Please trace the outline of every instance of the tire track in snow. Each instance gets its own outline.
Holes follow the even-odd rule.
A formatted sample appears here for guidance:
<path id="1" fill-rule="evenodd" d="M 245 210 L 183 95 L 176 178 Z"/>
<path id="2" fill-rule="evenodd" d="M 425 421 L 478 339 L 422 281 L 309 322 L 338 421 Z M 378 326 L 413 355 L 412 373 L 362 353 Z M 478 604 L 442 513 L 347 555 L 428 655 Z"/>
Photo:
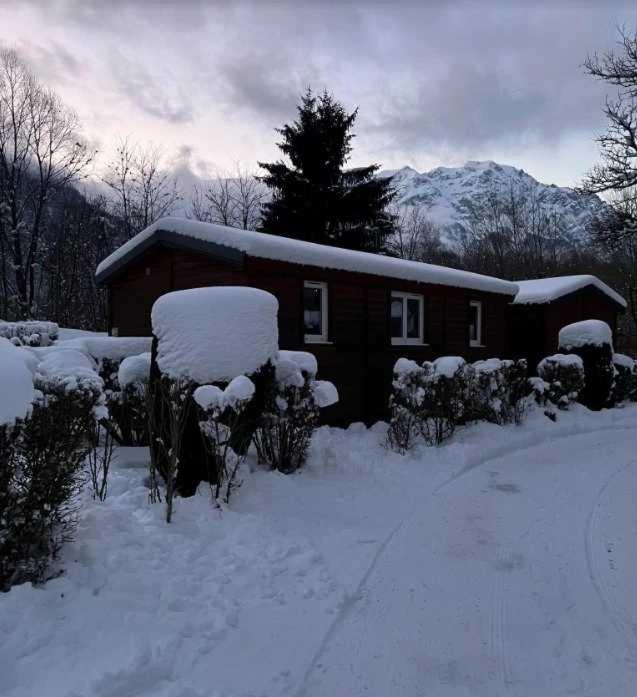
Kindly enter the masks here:
<path id="1" fill-rule="evenodd" d="M 597 428 L 589 428 L 573 427 L 551 437 L 538 441 L 538 434 L 536 433 L 503 446 L 493 448 L 476 457 L 469 457 L 464 467 L 437 486 L 431 494 L 436 497 L 440 492 L 459 479 L 470 473 L 475 469 L 494 460 L 512 454 L 563 441 L 575 437 L 610 431 L 617 431 L 634 430 L 634 425 L 626 426 L 608 426 Z"/>
<path id="2" fill-rule="evenodd" d="M 303 697 L 306 693 L 307 687 L 312 674 L 318 666 L 321 658 L 324 654 L 333 638 L 361 598 L 363 591 L 368 580 L 377 566 L 380 559 L 391 542 L 414 512 L 417 503 L 410 508 L 407 515 L 395 525 L 377 549 L 368 568 L 355 589 L 342 603 L 336 616 L 328 628 L 320 644 L 303 676 L 299 686 L 294 693 L 294 697 Z"/>
<path id="3" fill-rule="evenodd" d="M 505 695 L 511 694 L 511 687 L 514 683 L 512 675 L 507 647 L 507 618 L 508 614 L 507 591 L 505 584 L 505 573 L 501 570 L 496 572 L 493 588 L 490 624 L 490 650 L 495 659 L 496 669 L 495 676 Z M 496 567 L 503 569 L 511 563 L 510 555 L 500 548 L 497 555 Z M 502 690 L 498 689 L 498 694 L 502 694 Z"/>
<path id="4" fill-rule="evenodd" d="M 597 573 L 595 569 L 602 565 L 599 561 L 599 543 L 599 526 L 602 498 L 613 481 L 630 467 L 636 465 L 637 461 L 632 461 L 622 466 L 609 477 L 598 492 L 592 509 L 587 517 L 585 529 L 585 551 L 588 574 L 590 580 L 598 596 L 604 611 L 610 618 L 613 626 L 624 646 L 625 654 L 620 656 L 613 655 L 635 670 L 637 666 L 635 659 L 635 632 L 630 622 L 625 618 L 624 613 L 613 599 L 613 594 L 604 581 L 602 575 Z"/>

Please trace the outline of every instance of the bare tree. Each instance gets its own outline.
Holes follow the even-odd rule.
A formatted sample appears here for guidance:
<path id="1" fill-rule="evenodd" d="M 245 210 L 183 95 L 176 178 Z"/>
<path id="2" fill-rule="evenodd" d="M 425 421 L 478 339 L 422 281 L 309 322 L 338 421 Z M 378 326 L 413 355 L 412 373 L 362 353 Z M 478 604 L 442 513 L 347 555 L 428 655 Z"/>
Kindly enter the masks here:
<path id="1" fill-rule="evenodd" d="M 426 208 L 418 206 L 399 206 L 395 205 L 390 208 L 389 213 L 394 218 L 394 233 L 387 244 L 388 253 L 404 259 L 447 265 L 457 264 L 457 258 L 442 241 L 439 227 L 429 218 Z"/>
<path id="2" fill-rule="evenodd" d="M 220 174 L 203 189 L 196 189 L 191 206 L 190 216 L 197 220 L 233 227 L 245 229 L 256 229 L 260 221 L 261 215 L 261 205 L 267 196 L 267 189 L 252 173 L 238 165 L 231 174 Z"/>
<path id="3" fill-rule="evenodd" d="M 126 139 L 117 148 L 114 158 L 108 163 L 103 178 L 104 183 L 111 189 L 115 196 L 113 211 L 122 221 L 125 239 L 129 239 L 140 231 L 160 218 L 171 213 L 181 198 L 177 183 L 169 170 L 162 166 L 162 155 L 160 150 L 152 144 L 145 148 Z"/>
<path id="4" fill-rule="evenodd" d="M 62 103 L 56 94 L 41 86 L 15 50 L 1 49 L 0 54 L 0 266 L 2 270 L 2 303 L 0 310 L 3 316 L 30 317 L 37 315 L 37 296 L 42 257 L 41 242 L 46 225 L 51 195 L 82 176 L 94 155 L 78 137 L 78 123 L 76 115 Z"/>
<path id="5" fill-rule="evenodd" d="M 589 74 L 618 88 L 618 93 L 616 99 L 606 99 L 605 114 L 609 122 L 606 132 L 597 139 L 601 152 L 602 162 L 590 171 L 584 181 L 582 188 L 586 191 L 594 193 L 609 191 L 628 191 L 632 197 L 637 196 L 637 32 L 629 34 L 623 29 L 619 29 L 619 52 L 608 52 L 600 56 L 596 54 L 587 58 L 584 65 Z M 637 235 L 637 223 L 633 217 L 633 224 L 616 233 L 626 235 Z"/>
<path id="6" fill-rule="evenodd" d="M 566 226 L 563 216 L 545 207 L 532 187 L 511 187 L 506 193 L 491 191 L 485 200 L 473 207 L 470 221 L 471 231 L 463 240 L 463 257 L 465 265 L 472 270 L 512 279 L 531 278 L 551 275 L 558 272 L 566 257 L 573 253 L 575 243 Z"/>

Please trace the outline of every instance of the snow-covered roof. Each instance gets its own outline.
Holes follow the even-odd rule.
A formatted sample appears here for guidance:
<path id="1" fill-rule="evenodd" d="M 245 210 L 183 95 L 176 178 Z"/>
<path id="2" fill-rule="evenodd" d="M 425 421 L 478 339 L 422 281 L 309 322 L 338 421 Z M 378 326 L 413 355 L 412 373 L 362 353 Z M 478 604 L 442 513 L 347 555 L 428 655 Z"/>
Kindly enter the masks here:
<path id="1" fill-rule="evenodd" d="M 623 297 L 595 276 L 591 275 L 572 275 L 533 280 L 520 281 L 516 282 L 519 287 L 519 291 L 514 300 L 514 304 L 540 304 L 549 303 L 573 292 L 592 285 L 624 308 L 627 304 Z"/>
<path id="2" fill-rule="evenodd" d="M 179 243 L 206 251 L 213 251 L 232 262 L 238 263 L 244 255 L 310 266 L 362 273 L 426 283 L 466 288 L 500 294 L 515 295 L 518 286 L 511 282 L 470 272 L 423 263 L 306 242 L 300 240 L 172 217 L 161 219 L 132 238 L 100 263 L 96 272 L 97 282 L 103 282 L 132 259 L 149 247 L 156 241 L 174 245 Z"/>

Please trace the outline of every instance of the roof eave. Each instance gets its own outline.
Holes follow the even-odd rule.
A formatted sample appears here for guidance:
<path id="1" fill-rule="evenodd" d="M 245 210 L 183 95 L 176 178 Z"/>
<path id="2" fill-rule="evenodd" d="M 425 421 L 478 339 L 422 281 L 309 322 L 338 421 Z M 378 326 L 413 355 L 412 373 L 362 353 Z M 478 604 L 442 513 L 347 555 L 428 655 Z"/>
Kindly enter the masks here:
<path id="1" fill-rule="evenodd" d="M 239 269 L 244 265 L 245 253 L 236 249 L 205 240 L 185 236 L 170 230 L 158 229 L 149 236 L 96 275 L 96 283 L 98 287 L 102 287 L 114 276 L 134 260 L 153 247 L 160 246 L 175 249 L 183 249 L 201 254 Z"/>

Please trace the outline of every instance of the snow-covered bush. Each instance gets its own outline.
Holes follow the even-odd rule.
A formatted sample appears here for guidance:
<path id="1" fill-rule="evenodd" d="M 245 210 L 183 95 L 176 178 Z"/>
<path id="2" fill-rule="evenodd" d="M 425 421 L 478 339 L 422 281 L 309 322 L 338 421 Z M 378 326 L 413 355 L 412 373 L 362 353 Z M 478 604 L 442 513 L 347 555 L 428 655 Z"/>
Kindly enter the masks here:
<path id="1" fill-rule="evenodd" d="M 390 400 L 390 426 L 388 435 L 390 445 L 400 452 L 404 452 L 412 446 L 416 438 L 421 435 L 428 444 L 439 444 L 452 435 L 456 426 L 464 420 L 466 412 L 465 399 L 467 392 L 467 374 L 465 360 L 459 357 L 442 357 L 433 362 L 425 362 L 421 365 L 407 359 L 402 358 L 397 361 L 394 368 L 393 390 Z"/>
<path id="2" fill-rule="evenodd" d="M 106 418 L 103 384 L 86 355 L 74 350 L 56 350 L 48 353 L 36 367 L 30 364 L 25 354 L 21 355 L 22 365 L 3 346 L 0 352 L 0 381 L 4 388 L 8 384 L 12 387 L 7 399 L 19 403 L 22 414 L 11 420 L 5 418 L 1 428 L 0 447 L 0 588 L 6 589 L 15 583 L 43 580 L 51 561 L 72 532 L 74 497 L 82 484 L 82 464 L 92 446 L 91 435 L 95 421 Z M 28 411 L 24 410 L 26 393 L 31 395 Z M 19 386 L 14 382 L 19 374 Z"/>
<path id="3" fill-rule="evenodd" d="M 472 421 L 484 420 L 499 424 L 521 421 L 531 388 L 528 382 L 526 361 L 491 359 L 468 364 L 460 357 L 447 356 L 419 365 L 414 361 L 403 358 L 399 359 L 394 368 L 393 390 L 390 399 L 391 416 L 389 434 L 390 446 L 402 453 L 412 446 L 416 438 L 421 437 L 429 444 L 439 444 L 451 436 L 457 426 Z"/>
<path id="4" fill-rule="evenodd" d="M 613 355 L 613 364 L 615 371 L 615 376 L 613 388 L 612 403 L 617 404 L 627 401 L 637 401 L 637 361 L 626 355 L 617 353 Z"/>
<path id="5" fill-rule="evenodd" d="M 253 438 L 259 461 L 286 474 L 297 470 L 305 463 L 312 434 L 319 421 L 320 409 L 338 402 L 338 393 L 332 383 L 316 380 L 317 366 L 315 357 L 311 353 L 292 351 L 280 351 L 275 363 L 275 378 L 271 383 L 267 391 L 264 408 L 258 420 L 258 424 Z"/>
<path id="6" fill-rule="evenodd" d="M 531 380 L 536 400 L 539 404 L 548 408 L 551 415 L 551 408 L 568 409 L 570 402 L 577 401 L 586 384 L 583 360 L 576 354 L 556 354 L 543 359 L 537 366 L 538 377 Z"/>
<path id="7" fill-rule="evenodd" d="M 506 423 L 521 423 L 531 387 L 527 377 L 527 364 L 525 360 L 502 360 L 493 358 L 476 362 L 467 367 L 466 383 L 468 387 L 467 404 L 467 420 L 472 421 L 482 420 L 502 425 Z"/>
<path id="8" fill-rule="evenodd" d="M 223 498 L 227 504 L 239 469 L 244 460 L 247 448 L 239 434 L 242 424 L 242 417 L 255 395 L 255 385 L 246 375 L 238 375 L 223 389 L 215 385 L 206 385 L 198 387 L 194 392 L 194 399 L 200 410 L 199 425 L 207 447 L 214 470 L 209 478 L 209 482 L 214 482 L 214 497 L 217 502 L 223 493 Z"/>
<path id="9" fill-rule="evenodd" d="M 174 485 L 181 495 L 191 495 L 203 479 L 216 484 L 217 461 L 211 457 L 210 438 L 200 436 L 199 414 L 193 407 L 192 395 L 198 387 L 221 389 L 240 375 L 249 376 L 256 388 L 254 398 L 239 410 L 240 424 L 234 424 L 230 446 L 239 456 L 248 446 L 255 428 L 259 407 L 264 398 L 266 384 L 273 372 L 272 364 L 278 352 L 277 299 L 266 291 L 243 287 L 210 287 L 173 292 L 160 297 L 154 304 L 151 315 L 154 334 L 157 340 L 152 366 L 150 386 L 151 456 L 154 468 L 161 473 L 167 485 L 167 499 Z M 232 410 L 228 404 L 222 418 L 229 417 Z"/>
<path id="10" fill-rule="evenodd" d="M 137 446 L 143 446 L 148 444 L 148 399 L 147 392 L 150 374 L 151 354 L 147 352 L 139 355 L 129 356 L 123 359 L 119 365 L 116 379 L 112 378 L 110 382 L 111 388 L 106 390 L 108 407 L 111 421 L 115 428 L 119 442 L 124 445 Z"/>
<path id="11" fill-rule="evenodd" d="M 579 401 L 591 409 L 598 410 L 612 404 L 614 378 L 612 332 L 608 324 L 599 320 L 583 320 L 566 326 L 559 331 L 559 348 L 561 352 L 578 355 L 583 361 L 585 376 L 585 385 L 579 396 Z"/>
<path id="12" fill-rule="evenodd" d="M 55 342 L 58 338 L 59 328 L 57 324 L 53 322 L 43 321 L 28 321 L 8 322 L 0 321 L 0 337 L 8 339 L 16 346 L 43 347 L 49 346 Z"/>
<path id="13" fill-rule="evenodd" d="M 145 391 L 147 386 L 150 361 L 150 350 L 152 341 L 151 337 L 113 337 L 84 337 L 64 342 L 64 348 L 72 348 L 85 354 L 94 362 L 98 373 L 104 382 L 105 394 L 110 417 L 111 434 L 121 445 L 132 446 L 142 446 L 148 444 L 148 417 Z M 125 361 L 127 365 L 123 372 L 119 370 Z M 124 377 L 125 385 L 121 382 L 120 377 Z"/>

